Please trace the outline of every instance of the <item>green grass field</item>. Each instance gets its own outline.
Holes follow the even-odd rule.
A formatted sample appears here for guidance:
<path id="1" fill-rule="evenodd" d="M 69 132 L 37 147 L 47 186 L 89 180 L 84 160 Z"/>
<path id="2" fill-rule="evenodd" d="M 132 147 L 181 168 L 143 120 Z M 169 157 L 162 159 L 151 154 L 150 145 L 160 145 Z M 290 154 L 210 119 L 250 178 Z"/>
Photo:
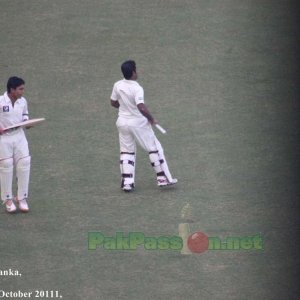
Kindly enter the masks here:
<path id="1" fill-rule="evenodd" d="M 299 299 L 298 286 L 299 255 L 297 246 L 299 201 L 299 120 L 299 87 L 296 76 L 299 70 L 297 8 L 294 1 L 177 0 L 155 1 L 119 0 L 63 0 L 0 0 L 0 82 L 3 93 L 9 76 L 16 75 L 24 77 L 31 118 L 45 117 L 48 122 L 27 131 L 32 158 L 30 193 L 30 214 L 7 215 L 3 205 L 0 214 L 0 270 L 18 269 L 22 277 L 0 276 L 0 291 L 14 291 L 57 290 L 66 299 L 272 299 Z M 146 153 L 138 149 L 136 190 L 128 195 L 120 190 L 118 137 L 115 125 L 117 111 L 110 107 L 109 100 L 113 83 L 121 78 L 120 64 L 128 58 L 136 60 L 140 84 L 145 88 L 145 100 L 153 114 L 168 131 L 166 136 L 156 133 L 164 147 L 171 171 L 180 181 L 176 187 L 163 190 L 158 188 Z M 229 237 L 262 234 L 264 250 L 208 251 L 202 254 L 181 255 L 179 251 L 145 251 L 142 246 L 136 251 L 88 250 L 88 231 L 98 231 L 110 236 L 119 231 L 126 233 L 138 231 L 150 236 L 177 235 L 181 209 L 187 203 L 191 203 L 195 220 L 190 231 L 203 231 L 209 236 Z"/>

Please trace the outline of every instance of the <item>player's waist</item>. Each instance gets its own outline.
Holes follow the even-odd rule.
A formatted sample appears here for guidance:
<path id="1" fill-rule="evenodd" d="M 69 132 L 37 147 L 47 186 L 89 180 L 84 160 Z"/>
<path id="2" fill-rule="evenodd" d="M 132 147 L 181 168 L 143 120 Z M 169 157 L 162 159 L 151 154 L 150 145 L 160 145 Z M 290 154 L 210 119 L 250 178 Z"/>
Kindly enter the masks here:
<path id="1" fill-rule="evenodd" d="M 116 124 L 118 127 L 121 126 L 127 126 L 140 127 L 144 127 L 147 123 L 148 125 L 148 120 L 144 117 L 142 115 L 141 119 L 140 117 L 134 118 L 128 118 L 121 116 L 119 116 L 117 121 Z"/>
<path id="2" fill-rule="evenodd" d="M 137 112 L 138 113 L 126 113 L 119 111 L 119 112 L 118 116 L 122 118 L 129 119 L 143 119 L 144 117 L 143 115 Z"/>

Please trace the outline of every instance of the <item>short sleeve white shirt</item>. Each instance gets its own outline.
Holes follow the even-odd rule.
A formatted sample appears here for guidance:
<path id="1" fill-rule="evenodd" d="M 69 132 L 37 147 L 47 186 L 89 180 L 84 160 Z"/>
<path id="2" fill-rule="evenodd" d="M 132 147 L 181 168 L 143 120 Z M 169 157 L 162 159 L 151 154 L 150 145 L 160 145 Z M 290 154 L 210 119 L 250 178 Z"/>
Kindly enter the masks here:
<path id="1" fill-rule="evenodd" d="M 138 118 L 145 118 L 140 112 L 136 105 L 144 102 L 144 91 L 137 81 L 131 80 L 122 79 L 114 84 L 111 96 L 111 101 L 118 101 L 120 105 L 119 110 L 119 116 L 131 119 Z"/>
<path id="2" fill-rule="evenodd" d="M 12 102 L 8 95 L 5 91 L 4 95 L 0 96 L 0 128 L 5 128 L 26 120 L 28 120 L 28 108 L 26 98 L 22 97 L 15 101 L 14 105 L 13 107 Z"/>

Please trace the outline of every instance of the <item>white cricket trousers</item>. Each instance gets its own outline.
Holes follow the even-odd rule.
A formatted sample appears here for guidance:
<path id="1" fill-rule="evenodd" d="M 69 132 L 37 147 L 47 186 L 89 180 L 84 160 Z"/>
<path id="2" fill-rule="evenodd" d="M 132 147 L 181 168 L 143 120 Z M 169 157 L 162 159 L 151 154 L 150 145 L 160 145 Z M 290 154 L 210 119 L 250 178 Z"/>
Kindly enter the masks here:
<path id="1" fill-rule="evenodd" d="M 4 202 L 9 199 L 13 199 L 12 187 L 13 175 L 13 171 L 14 165 L 16 168 L 16 174 L 18 182 L 18 199 L 27 198 L 28 194 L 28 190 L 30 171 L 30 156 L 29 152 L 28 143 L 24 132 L 21 128 L 6 134 L 0 135 L 0 164 L 1 198 Z"/>
<path id="2" fill-rule="evenodd" d="M 158 143 L 161 146 L 157 138 L 156 137 L 151 125 L 146 119 L 128 119 L 119 117 L 116 123 L 119 132 L 120 152 L 136 152 L 136 141 L 145 151 L 149 152 L 158 150 L 157 147 Z"/>

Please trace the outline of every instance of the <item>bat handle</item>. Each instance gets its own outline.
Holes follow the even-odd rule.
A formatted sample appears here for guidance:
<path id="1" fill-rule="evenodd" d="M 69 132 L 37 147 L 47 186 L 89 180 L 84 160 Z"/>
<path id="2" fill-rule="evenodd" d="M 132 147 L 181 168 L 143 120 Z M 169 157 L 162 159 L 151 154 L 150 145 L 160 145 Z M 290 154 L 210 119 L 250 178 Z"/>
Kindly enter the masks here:
<path id="1" fill-rule="evenodd" d="M 155 124 L 156 128 L 163 134 L 166 134 L 166 130 L 158 124 Z"/>

